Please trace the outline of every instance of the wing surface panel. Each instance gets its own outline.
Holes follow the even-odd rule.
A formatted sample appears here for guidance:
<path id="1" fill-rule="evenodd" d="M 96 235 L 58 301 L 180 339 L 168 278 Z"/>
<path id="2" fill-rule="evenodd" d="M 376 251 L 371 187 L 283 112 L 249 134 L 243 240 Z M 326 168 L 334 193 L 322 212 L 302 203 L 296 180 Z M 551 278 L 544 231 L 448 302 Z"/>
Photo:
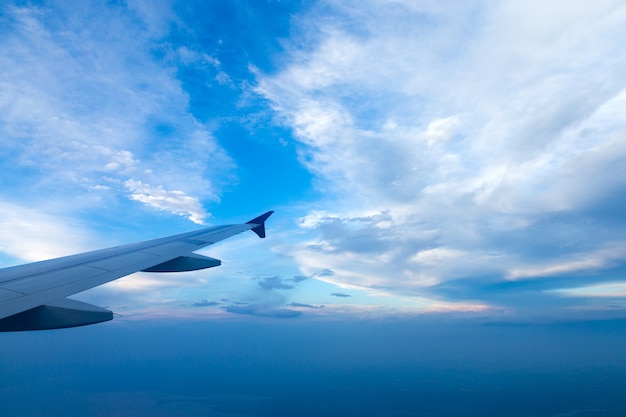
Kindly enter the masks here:
<path id="1" fill-rule="evenodd" d="M 100 275 L 106 272 L 104 270 L 81 265 L 75 267 L 62 269 L 27 277 L 2 284 L 2 289 L 14 291 L 24 294 L 30 294 L 42 291 L 47 289 L 61 286 L 67 283 Z"/>
<path id="2" fill-rule="evenodd" d="M 87 263 L 86 266 L 100 269 L 112 272 L 127 266 L 132 266 L 146 262 L 150 262 L 158 260 L 159 256 L 141 251 L 137 251 L 129 253 L 121 254 L 114 257 L 114 262 L 111 262 L 111 258 L 103 259 Z"/>
<path id="3" fill-rule="evenodd" d="M 5 289 L 0 289 L 0 302 L 1 302 L 22 296 L 24 294 L 13 291 Z"/>

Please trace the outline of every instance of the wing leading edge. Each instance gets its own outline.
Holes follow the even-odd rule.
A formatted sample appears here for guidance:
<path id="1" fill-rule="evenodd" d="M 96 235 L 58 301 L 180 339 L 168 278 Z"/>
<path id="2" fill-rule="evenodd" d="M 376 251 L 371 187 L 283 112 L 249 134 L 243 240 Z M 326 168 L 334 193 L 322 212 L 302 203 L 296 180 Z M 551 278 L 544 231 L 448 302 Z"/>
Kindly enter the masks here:
<path id="1" fill-rule="evenodd" d="M 226 225 L 207 228 L 157 239 L 17 266 L 0 269 L 0 331 L 40 330 L 73 327 L 111 320 L 114 316 L 111 311 L 70 299 L 66 297 L 139 271 L 150 272 L 183 272 L 219 266 L 222 261 L 193 253 L 195 251 L 245 231 L 252 230 L 261 238 L 265 238 L 265 221 L 274 211 L 270 211 L 244 224 Z"/>

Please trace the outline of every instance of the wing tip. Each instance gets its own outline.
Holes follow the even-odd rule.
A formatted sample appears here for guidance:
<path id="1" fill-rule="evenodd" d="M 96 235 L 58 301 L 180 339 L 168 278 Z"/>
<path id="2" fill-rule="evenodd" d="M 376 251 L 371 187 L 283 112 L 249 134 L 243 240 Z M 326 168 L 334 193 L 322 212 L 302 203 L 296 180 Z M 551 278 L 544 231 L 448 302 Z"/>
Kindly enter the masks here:
<path id="1" fill-rule="evenodd" d="M 255 233 L 261 238 L 266 238 L 265 227 L 265 222 L 274 212 L 273 210 L 265 213 L 245 223 L 248 224 L 254 224 L 258 225 L 250 229 Z"/>

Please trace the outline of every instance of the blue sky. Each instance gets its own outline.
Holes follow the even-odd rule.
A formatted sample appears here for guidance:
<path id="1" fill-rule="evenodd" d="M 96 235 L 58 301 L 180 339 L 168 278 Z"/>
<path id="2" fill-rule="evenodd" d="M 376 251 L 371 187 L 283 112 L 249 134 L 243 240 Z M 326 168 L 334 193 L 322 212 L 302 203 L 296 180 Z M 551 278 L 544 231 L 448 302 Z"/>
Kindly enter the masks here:
<path id="1" fill-rule="evenodd" d="M 277 212 L 268 222 L 268 239 L 242 235 L 204 251 L 224 261 L 220 268 L 189 274 L 163 275 L 137 274 L 75 297 L 111 308 L 127 321 L 155 317 L 220 318 L 244 315 L 289 318 L 377 318 L 434 314 L 487 318 L 551 319 L 623 317 L 626 306 L 626 162 L 625 6 L 616 1 L 552 3 L 540 2 L 286 1 L 164 2 L 2 2 L 0 19 L 0 264 L 5 266 L 182 232 L 206 225 L 243 222 L 269 209 Z"/>

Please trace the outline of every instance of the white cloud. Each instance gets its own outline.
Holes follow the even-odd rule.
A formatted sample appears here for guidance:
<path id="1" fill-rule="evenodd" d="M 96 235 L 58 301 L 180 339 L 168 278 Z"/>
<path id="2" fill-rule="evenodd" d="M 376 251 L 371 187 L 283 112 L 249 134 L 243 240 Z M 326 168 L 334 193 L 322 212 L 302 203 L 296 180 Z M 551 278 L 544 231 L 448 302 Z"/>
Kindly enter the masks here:
<path id="1" fill-rule="evenodd" d="M 410 258 L 409 261 L 424 265 L 438 265 L 453 261 L 467 255 L 467 253 L 457 250 L 445 248 L 434 248 L 420 251 Z"/>
<path id="2" fill-rule="evenodd" d="M 527 277 L 605 267 L 610 264 L 598 258 L 607 242 L 622 242 L 625 229 L 623 221 L 610 225 L 595 211 L 620 206 L 626 186 L 626 142 L 624 138 L 624 94 L 626 57 L 621 41 L 626 35 L 626 7 L 617 1 L 575 2 L 563 10 L 562 5 L 519 1 L 501 3 L 461 2 L 437 6 L 431 2 L 368 2 L 355 6 L 332 0 L 298 18 L 299 43 L 287 44 L 289 57 L 282 71 L 271 75 L 258 74 L 257 92 L 267 98 L 303 146 L 299 154 L 303 164 L 316 175 L 327 198 L 299 222 L 311 240 L 294 248 L 292 255 L 304 272 L 334 271 L 323 278 L 335 283 L 410 292 L 448 280 L 488 275 Z M 362 221 L 362 213 L 387 213 L 384 233 L 375 220 Z M 546 261 L 549 256 L 572 256 L 564 263 Z"/>
<path id="3" fill-rule="evenodd" d="M 507 278 L 513 280 L 528 278 L 540 278 L 571 273 L 599 270 L 618 265 L 626 256 L 626 243 L 619 243 L 615 244 L 608 244 L 603 248 L 589 252 L 569 254 L 563 259 L 556 259 L 539 265 L 525 266 L 513 269 L 508 273 Z"/>
<path id="4" fill-rule="evenodd" d="M 140 181 L 130 179 L 123 183 L 131 193 L 129 198 L 143 203 L 151 207 L 186 217 L 194 223 L 201 224 L 208 215 L 197 198 L 187 196 L 184 192 L 176 190 L 170 191 L 166 190 L 161 186 L 153 186 L 145 184 Z"/>
<path id="5" fill-rule="evenodd" d="M 24 196 L 36 195 L 41 204 L 65 204 L 67 212 L 80 208 L 89 209 L 85 198 L 78 206 L 73 200 L 84 197 L 85 191 L 118 199 L 127 197 L 124 182 L 132 179 L 148 184 L 160 184 L 164 188 L 159 197 L 149 193 L 136 197 L 154 207 L 161 206 L 172 212 L 187 212 L 189 218 L 198 223 L 206 214 L 199 204 L 199 199 L 215 200 L 220 187 L 233 178 L 228 174 L 234 163 L 216 142 L 208 128 L 199 122 L 189 111 L 189 98 L 176 77 L 173 65 L 181 62 L 206 64 L 212 68 L 220 63 L 210 57 L 187 48 L 176 50 L 160 59 L 150 52 L 177 20 L 169 7 L 159 7 L 135 0 L 130 6 L 134 13 L 124 7 L 91 3 L 77 7 L 61 4 L 52 4 L 40 7 L 24 7 L 2 6 L 4 23 L 0 31 L 3 41 L 0 47 L 0 66 L 7 70 L 0 73 L 0 134 L 3 138 L 0 148 L 3 175 L 20 188 L 20 193 L 10 194 L 18 202 Z M 92 209 L 100 210 L 102 201 L 94 197 Z M 5 197 L 12 192 L 7 183 L 3 190 Z M 180 190 L 181 194 L 164 190 Z"/>
<path id="6" fill-rule="evenodd" d="M 89 249 L 88 236 L 83 229 L 71 219 L 52 215 L 30 207 L 0 201 L 0 252 L 9 254 L 16 258 L 26 261 L 38 261 L 72 254 Z"/>
<path id="7" fill-rule="evenodd" d="M 551 290 L 551 292 L 567 297 L 577 297 L 600 298 L 609 298 L 626 297 L 626 282 L 603 282 L 594 285 L 572 288 L 566 288 L 554 290 Z"/>
<path id="8" fill-rule="evenodd" d="M 451 139 L 460 121 L 458 115 L 434 120 L 427 126 L 425 134 L 424 134 L 428 141 L 429 146 L 441 141 L 445 142 Z"/>

